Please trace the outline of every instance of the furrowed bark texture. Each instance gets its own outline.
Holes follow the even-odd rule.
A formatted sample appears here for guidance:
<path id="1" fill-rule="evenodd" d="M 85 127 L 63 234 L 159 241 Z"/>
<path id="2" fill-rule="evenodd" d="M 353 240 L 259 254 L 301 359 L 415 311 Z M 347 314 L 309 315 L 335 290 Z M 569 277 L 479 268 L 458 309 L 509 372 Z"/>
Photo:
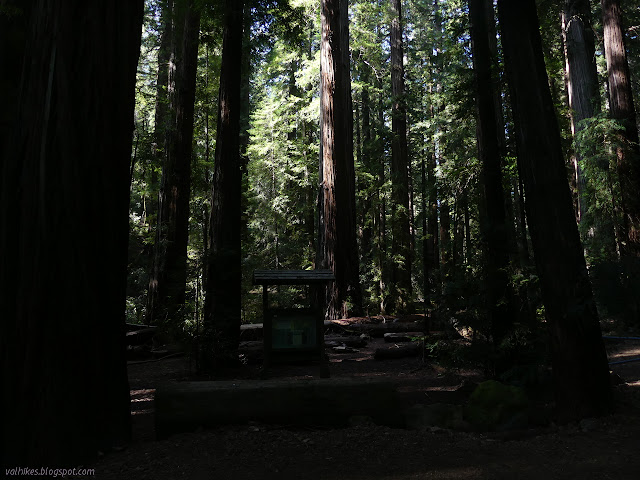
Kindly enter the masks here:
<path id="1" fill-rule="evenodd" d="M 327 318 L 333 319 L 360 314 L 362 307 L 362 297 L 359 284 L 358 257 L 355 217 L 355 177 L 353 151 L 353 126 L 349 60 L 348 0 L 323 0 L 321 6 L 322 35 L 321 42 L 321 145 L 319 206 L 320 210 L 319 254 L 321 267 L 334 271 L 336 281 L 327 287 Z"/>
<path id="2" fill-rule="evenodd" d="M 2 153 L 0 195 L 3 207 L 0 222 L 0 353 L 3 383 L 2 398 L 3 456 L 11 465 L 35 467 L 67 467 L 94 459 L 98 453 L 127 441 L 130 435 L 130 407 L 124 343 L 130 166 L 136 72 L 140 43 L 143 9 L 143 1 L 41 1 L 31 3 L 26 46 L 11 145 Z M 1 95 L 14 95 L 14 91 L 3 91 Z"/>
<path id="3" fill-rule="evenodd" d="M 390 33 L 391 55 L 392 113 L 392 150 L 391 171 L 392 193 L 392 280 L 394 291 L 390 301 L 390 308 L 400 313 L 404 313 L 411 309 L 411 250 L 409 197 L 408 158 L 406 112 L 403 59 L 403 34 L 401 0 L 391 0 L 392 16 Z"/>
<path id="4" fill-rule="evenodd" d="M 476 83 L 477 133 L 478 153 L 482 168 L 482 184 L 485 209 L 483 231 L 483 240 L 487 265 L 488 303 L 493 341 L 497 347 L 504 338 L 510 329 L 515 317 L 512 296 L 509 290 L 509 245 L 507 231 L 504 195 L 500 157 L 499 139 L 495 108 L 492 76 L 491 71 L 491 56 L 487 24 L 486 7 L 490 0 L 469 0 L 469 8 L 472 30 L 473 65 Z"/>
<path id="5" fill-rule="evenodd" d="M 620 184 L 624 217 L 622 237 L 622 255 L 630 257 L 640 257 L 640 147 L 630 77 L 629 67 L 626 52 L 624 35 L 622 27 L 622 14 L 619 0 L 601 0 L 603 19 L 605 54 L 607 65 L 609 88 L 609 108 L 611 118 L 619 121 L 624 128 L 621 133 L 622 143 L 616 148 L 618 173 L 620 180 Z"/>
<path id="6" fill-rule="evenodd" d="M 177 330 L 185 301 L 187 270 L 187 254 L 190 188 L 191 182 L 191 164 L 197 60 L 199 37 L 200 14 L 195 8 L 193 0 L 185 0 L 174 4 L 174 24 L 169 74 L 169 107 L 170 123 L 165 132 L 166 136 L 162 183 L 159 199 L 158 219 L 153 267 L 149 285 L 147 323 L 158 323 Z"/>
<path id="7" fill-rule="evenodd" d="M 241 185 L 242 180 L 240 150 L 241 82 L 242 66 L 243 9 L 244 2 L 236 0 L 227 0 L 225 4 L 225 21 L 219 95 L 218 119 L 210 226 L 211 230 L 204 318 L 204 334 L 202 343 L 200 365 L 205 373 L 210 373 L 218 368 L 237 363 L 241 316 L 241 232 L 242 228 Z"/>
<path id="8" fill-rule="evenodd" d="M 586 0 L 566 0 L 564 10 L 563 17 L 566 57 L 566 73 L 570 107 L 572 112 L 571 119 L 571 126 L 574 137 L 585 127 L 580 122 L 594 116 L 599 107 L 599 90 L 595 58 L 595 39 L 591 24 L 591 17 L 590 2 Z M 589 200 L 585 193 L 585 181 L 580 164 L 581 156 L 579 152 L 575 152 L 575 165 L 578 205 L 578 217 L 579 221 L 584 218 Z"/>
<path id="9" fill-rule="evenodd" d="M 576 224 L 563 158 L 558 125 L 555 116 L 543 56 L 535 3 L 531 0 L 517 2 L 498 0 L 499 17 L 517 135 L 519 167 L 526 193 L 526 208 L 536 265 L 540 279 L 550 336 L 557 411 L 563 421 L 604 414 L 610 411 L 612 399 L 607 360 L 601 335 L 599 321 Z"/>

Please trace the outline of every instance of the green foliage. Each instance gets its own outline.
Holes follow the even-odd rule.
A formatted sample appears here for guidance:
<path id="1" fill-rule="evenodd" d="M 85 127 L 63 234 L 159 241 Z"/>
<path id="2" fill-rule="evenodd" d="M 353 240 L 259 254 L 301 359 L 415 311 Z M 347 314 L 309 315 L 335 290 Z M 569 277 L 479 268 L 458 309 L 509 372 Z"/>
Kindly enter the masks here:
<path id="1" fill-rule="evenodd" d="M 619 184 L 617 180 L 614 150 L 621 140 L 619 133 L 623 128 L 617 121 L 607 118 L 605 114 L 600 114 L 595 117 L 582 121 L 580 125 L 581 130 L 577 133 L 575 141 L 575 148 L 581 157 L 580 165 L 584 177 L 586 198 L 591 199 L 584 216 L 579 224 L 581 235 L 585 244 L 589 263 L 613 260 L 616 256 L 615 230 L 622 220 L 622 216 L 617 207 L 616 198 L 620 198 Z"/>
<path id="2" fill-rule="evenodd" d="M 360 277 L 367 311 L 373 315 L 383 309 L 392 287 L 392 264 L 412 261 L 415 300 L 434 305 L 445 312 L 459 312 L 460 325 L 470 327 L 481 340 L 468 348 L 446 340 L 424 345 L 428 355 L 453 365 L 460 365 L 496 354 L 489 343 L 488 309 L 480 231 L 481 177 L 477 155 L 474 86 L 468 16 L 466 0 L 404 1 L 406 99 L 408 119 L 414 250 L 410 259 L 390 255 L 393 239 L 390 170 L 391 83 L 389 33 L 390 16 L 389 1 L 354 0 L 350 2 L 350 37 L 356 180 L 356 215 L 360 253 Z M 255 0 L 249 3 L 245 50 L 243 98 L 248 101 L 242 122 L 247 131 L 243 137 L 244 201 L 243 264 L 243 322 L 261 320 L 261 291 L 251 285 L 252 271 L 257 268 L 314 268 L 319 147 L 319 2 L 312 0 Z M 184 331 L 191 334 L 197 331 L 204 304 L 203 277 L 215 147 L 222 34 L 220 2 L 203 1 L 196 98 L 188 261 L 187 313 Z M 158 162 L 154 117 L 156 103 L 157 55 L 160 37 L 160 0 L 148 0 L 137 84 L 135 159 L 131 189 L 131 234 L 128 315 L 132 321 L 143 318 L 151 247 L 155 237 L 156 201 L 162 166 Z M 617 138 L 617 126 L 603 116 L 586 123 L 574 146 L 581 153 L 589 197 L 595 199 L 580 227 L 587 242 L 590 265 L 611 260 L 615 252 L 614 224 L 621 219 L 614 200 L 619 194 L 611 154 Z M 499 348 L 510 359 L 544 359 L 542 320 L 541 300 L 535 269 L 523 263 L 509 267 L 513 290 L 522 311 L 514 329 Z M 548 72 L 568 153 L 570 134 L 563 76 L 564 65 L 558 16 L 561 1 L 538 1 Z M 422 206 L 434 189 L 437 193 L 438 221 L 442 222 L 446 205 L 450 213 L 451 245 L 439 238 L 441 271 L 423 271 L 423 245 L 430 235 L 422 229 L 422 220 L 429 215 Z M 495 65 L 504 97 L 506 146 L 503 169 L 505 190 L 514 202 L 517 197 L 518 173 L 505 79 L 499 63 Z M 437 160 L 435 185 L 423 185 L 421 167 L 430 157 Z M 303 304 L 305 291 L 283 288 L 278 297 L 286 305 Z M 629 51 L 638 51 L 637 30 L 629 30 Z M 636 7 L 627 2 L 625 10 L 631 20 L 640 17 Z M 433 287 L 423 299 L 423 283 L 430 278 Z M 638 72 L 637 58 L 631 58 L 632 70 Z M 633 75 L 636 94 L 639 75 Z M 502 60 L 498 37 L 498 63 Z"/>
<path id="3" fill-rule="evenodd" d="M 250 279 L 252 270 L 259 268 L 272 268 L 307 269 L 313 266 L 315 251 L 314 235 L 319 149 L 319 54 L 314 36 L 318 25 L 317 6 L 310 2 L 296 2 L 294 10 L 288 12 L 283 22 L 294 22 L 300 30 L 286 31 L 274 26 L 269 44 L 262 46 L 261 57 L 264 61 L 256 63 L 251 92 L 252 110 L 247 153 L 248 161 L 247 221 L 248 235 L 245 247 L 246 259 L 243 267 L 244 277 Z M 247 321 L 258 320 L 260 298 L 246 285 L 245 305 Z"/>

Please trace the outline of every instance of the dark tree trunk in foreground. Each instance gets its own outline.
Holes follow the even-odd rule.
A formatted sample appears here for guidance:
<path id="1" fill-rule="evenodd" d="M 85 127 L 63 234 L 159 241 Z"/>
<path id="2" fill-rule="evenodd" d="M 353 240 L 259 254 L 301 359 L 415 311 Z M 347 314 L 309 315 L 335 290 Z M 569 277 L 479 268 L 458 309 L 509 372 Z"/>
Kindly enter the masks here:
<path id="1" fill-rule="evenodd" d="M 499 0 L 498 6 L 503 45 L 516 127 L 519 166 L 525 187 L 527 215 L 550 333 L 557 411 L 561 421 L 605 414 L 611 410 L 612 399 L 607 360 L 600 329 L 599 321 L 576 224 L 563 158 L 558 127 L 546 74 L 535 4 L 533 0 L 519 1 Z"/>
<path id="2" fill-rule="evenodd" d="M 485 211 L 482 216 L 484 220 L 482 228 L 485 253 L 489 315 L 494 346 L 498 347 L 509 331 L 515 318 L 515 310 L 511 293 L 509 289 L 509 246 L 500 156 L 498 125 L 496 119 L 493 85 L 491 70 L 491 57 L 486 10 L 489 0 L 469 0 L 469 8 L 472 30 L 473 65 L 476 83 L 477 129 L 478 154 L 482 167 L 482 181 Z"/>
<path id="3" fill-rule="evenodd" d="M 403 54 L 403 32 L 401 4 L 401 0 L 391 0 L 392 16 L 390 34 L 391 58 L 392 112 L 392 149 L 391 172 L 392 194 L 392 283 L 393 293 L 390 300 L 390 309 L 402 313 L 406 312 L 411 309 L 411 248 L 409 204 L 408 152 L 407 141 L 406 108 L 404 81 Z"/>
<path id="4" fill-rule="evenodd" d="M 174 2 L 174 23 L 169 74 L 169 106 L 170 124 L 166 130 L 166 137 L 162 184 L 160 192 L 158 218 L 152 273 L 149 284 L 147 315 L 147 323 L 159 323 L 170 331 L 178 329 L 184 307 L 187 272 L 187 256 L 189 209 L 196 73 L 199 36 L 200 13 L 195 9 L 194 0 L 184 0 Z"/>
<path id="5" fill-rule="evenodd" d="M 334 319 L 360 314 L 362 309 L 362 298 L 359 282 L 359 268 L 355 218 L 355 177 L 353 151 L 353 122 L 350 77 L 348 16 L 348 0 L 321 0 L 321 118 L 320 199 L 319 263 L 322 268 L 329 268 L 335 273 L 336 281 L 327 287 L 327 318 Z"/>
<path id="6" fill-rule="evenodd" d="M 621 134 L 622 142 L 617 148 L 617 163 L 622 199 L 622 210 L 624 214 L 622 246 L 622 255 L 632 257 L 640 257 L 640 149 L 630 77 L 630 72 L 626 53 L 624 35 L 622 27 L 622 15 L 619 0 L 601 0 L 603 16 L 605 55 L 607 63 L 609 94 L 609 106 L 611 118 L 619 121 L 624 128 Z"/>
<path id="7" fill-rule="evenodd" d="M 2 152 L 0 182 L 0 318 L 0 353 L 2 373 L 2 424 L 4 466 L 67 467 L 80 465 L 95 458 L 98 452 L 126 442 L 130 436 L 130 407 L 124 343 L 129 195 L 129 172 L 133 129 L 134 91 L 143 12 L 143 1 L 111 1 L 92 2 L 67 0 L 32 2 L 19 92 L 1 90 L 3 98 L 16 95 L 18 99 L 11 144 Z M 0 61 L 7 66 L 4 53 Z"/>
<path id="8" fill-rule="evenodd" d="M 242 227 L 240 135 L 243 17 L 243 1 L 227 0 L 225 6 L 223 48 L 218 105 L 218 119 L 210 228 L 211 232 L 204 316 L 204 331 L 201 349 L 200 365 L 204 373 L 210 373 L 221 367 L 237 364 L 241 317 L 241 233 Z"/>
<path id="9" fill-rule="evenodd" d="M 595 39 L 591 24 L 591 9 L 589 0 L 565 0 L 563 18 L 566 58 L 566 73 L 569 98 L 569 105 L 571 109 L 571 126 L 574 137 L 585 127 L 579 123 L 584 120 L 593 117 L 599 108 L 599 90 L 595 57 Z M 588 199 L 585 191 L 585 182 L 580 164 L 581 158 L 580 152 L 575 151 L 575 163 L 576 181 L 578 197 L 578 220 L 582 220 L 587 210 Z"/>

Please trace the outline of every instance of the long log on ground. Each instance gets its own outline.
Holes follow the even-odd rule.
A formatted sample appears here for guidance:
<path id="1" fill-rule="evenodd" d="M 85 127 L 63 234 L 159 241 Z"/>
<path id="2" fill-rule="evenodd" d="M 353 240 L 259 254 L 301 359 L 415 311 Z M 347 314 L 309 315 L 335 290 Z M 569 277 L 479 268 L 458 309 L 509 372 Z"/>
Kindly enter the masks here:
<path id="1" fill-rule="evenodd" d="M 126 322 L 126 327 L 127 331 L 133 331 L 151 328 L 157 328 L 157 326 L 153 325 L 138 324 L 130 323 Z"/>
<path id="2" fill-rule="evenodd" d="M 385 333 L 383 336 L 385 342 L 398 343 L 403 343 L 415 341 L 416 339 L 425 337 L 425 334 L 421 332 L 407 332 L 405 333 Z"/>
<path id="3" fill-rule="evenodd" d="M 200 427 L 214 427 L 226 424 L 243 424 L 251 421 L 290 426 L 346 426 L 352 417 L 368 416 L 377 424 L 401 428 L 405 421 L 395 386 L 391 382 L 374 379 L 350 378 L 332 378 L 330 379 L 243 381 L 223 381 L 181 382 L 159 386 L 155 395 L 155 409 L 156 431 L 158 438 L 164 438 L 174 433 L 192 431 Z"/>
<path id="4" fill-rule="evenodd" d="M 401 333 L 422 331 L 424 325 L 420 322 L 411 322 L 407 323 L 399 322 L 394 322 L 392 323 L 366 324 L 353 324 L 346 326 L 332 324 L 329 331 L 357 334 L 367 334 L 373 337 L 383 337 L 385 333 Z"/>
<path id="5" fill-rule="evenodd" d="M 343 320 L 324 321 L 325 335 L 335 334 L 342 335 L 357 335 L 366 334 L 375 337 L 382 337 L 386 333 L 422 332 L 424 328 L 424 322 L 397 322 L 375 323 L 351 323 Z M 249 324 L 241 325 L 240 330 L 240 337 L 242 341 L 255 341 L 263 338 L 263 324 Z"/>
<path id="6" fill-rule="evenodd" d="M 141 345 L 151 340 L 156 333 L 157 330 L 156 327 L 152 327 L 133 331 L 126 332 L 126 345 Z"/>

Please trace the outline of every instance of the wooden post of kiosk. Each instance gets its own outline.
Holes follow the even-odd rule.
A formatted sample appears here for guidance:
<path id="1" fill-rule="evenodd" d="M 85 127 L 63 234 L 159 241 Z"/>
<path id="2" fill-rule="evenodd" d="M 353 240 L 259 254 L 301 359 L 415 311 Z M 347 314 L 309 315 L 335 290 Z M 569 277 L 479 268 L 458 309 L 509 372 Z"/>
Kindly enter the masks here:
<path id="1" fill-rule="evenodd" d="M 329 377 L 329 370 L 324 351 L 324 291 L 326 284 L 335 280 L 335 276 L 331 270 L 255 270 L 253 276 L 253 285 L 263 285 L 263 328 L 264 350 L 264 373 L 272 362 L 284 362 L 316 359 L 320 361 L 320 376 L 324 378 Z M 277 308 L 269 306 L 268 289 L 269 285 L 308 285 L 310 308 Z"/>

